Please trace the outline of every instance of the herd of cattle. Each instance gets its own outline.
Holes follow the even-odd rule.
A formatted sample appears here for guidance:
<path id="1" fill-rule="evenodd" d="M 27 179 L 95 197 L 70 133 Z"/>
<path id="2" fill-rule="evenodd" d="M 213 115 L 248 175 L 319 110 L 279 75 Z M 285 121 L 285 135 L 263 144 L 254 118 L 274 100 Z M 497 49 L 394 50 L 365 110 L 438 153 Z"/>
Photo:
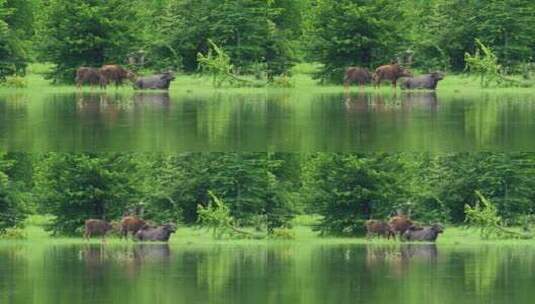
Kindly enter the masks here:
<path id="1" fill-rule="evenodd" d="M 433 72 L 429 74 L 413 77 L 411 72 L 407 69 L 403 68 L 399 63 L 393 63 L 381 66 L 376 69 L 374 73 L 370 72 L 368 69 L 359 67 L 350 67 L 345 71 L 344 84 L 347 89 L 352 83 L 356 83 L 362 86 L 372 82 L 378 88 L 383 80 L 391 81 L 393 87 L 396 88 L 398 80 L 401 80 L 400 85 L 401 89 L 422 89 L 435 90 L 438 84 L 438 82 L 444 78 L 443 74 L 439 72 Z"/>
<path id="2" fill-rule="evenodd" d="M 89 219 L 85 221 L 84 239 L 89 239 L 94 236 L 102 236 L 104 237 L 108 234 L 113 231 L 117 232 L 122 238 L 126 238 L 130 235 L 136 239 L 142 241 L 160 241 L 167 242 L 172 234 L 176 232 L 176 226 L 173 224 L 166 224 L 157 226 L 149 224 L 149 223 L 135 216 L 125 216 L 118 223 L 97 219 Z"/>
<path id="3" fill-rule="evenodd" d="M 75 81 L 78 88 L 86 84 L 92 86 L 100 86 L 101 88 L 105 88 L 110 84 L 114 84 L 118 86 L 122 85 L 125 80 L 130 80 L 133 84 L 135 89 L 153 89 L 168 90 L 170 86 L 170 83 L 176 78 L 172 72 L 164 72 L 159 74 L 143 77 L 139 77 L 134 73 L 122 67 L 123 66 L 112 64 L 114 65 L 105 65 L 100 68 L 84 67 L 77 68 Z"/>
<path id="4" fill-rule="evenodd" d="M 361 86 L 372 82 L 376 87 L 380 86 L 382 81 L 390 81 L 393 87 L 397 88 L 397 83 L 401 78 L 400 87 L 403 89 L 422 89 L 435 90 L 439 81 L 443 79 L 444 75 L 439 72 L 433 72 L 429 74 L 413 77 L 411 72 L 407 69 L 403 68 L 399 63 L 391 63 L 391 64 L 380 66 L 372 73 L 368 69 L 359 67 L 350 67 L 345 71 L 344 84 L 347 89 L 353 83 L 357 83 Z M 159 74 L 143 77 L 139 77 L 134 73 L 126 69 L 119 65 L 114 64 L 110 65 L 105 65 L 100 68 L 86 67 L 77 68 L 75 81 L 78 87 L 86 84 L 103 88 L 112 83 L 118 86 L 122 85 L 125 80 L 130 80 L 133 84 L 135 89 L 160 89 L 165 90 L 169 89 L 171 81 L 175 79 L 173 72 L 164 72 Z"/>
<path id="5" fill-rule="evenodd" d="M 141 241 L 160 241 L 167 242 L 172 234 L 176 232 L 176 224 L 152 225 L 136 216 L 125 216 L 118 222 L 108 222 L 104 220 L 96 219 L 89 219 L 85 221 L 84 239 L 89 239 L 94 236 L 101 236 L 105 237 L 109 232 L 114 231 L 119 234 L 122 238 L 126 238 L 130 235 L 135 239 Z M 377 220 L 368 220 L 365 224 L 367 232 L 367 238 L 369 239 L 375 236 L 390 239 L 390 238 L 411 241 L 421 241 L 434 242 L 440 233 L 443 233 L 444 229 L 440 224 L 435 224 L 428 226 L 421 226 L 412 222 L 407 216 L 401 215 L 392 217 L 388 222 Z"/>
<path id="6" fill-rule="evenodd" d="M 444 228 L 439 224 L 435 224 L 428 226 L 421 226 L 412 222 L 407 216 L 401 215 L 392 217 L 388 222 L 377 220 L 368 220 L 365 224 L 367 232 L 367 238 L 369 239 L 374 236 L 381 237 L 388 239 L 398 237 L 399 240 L 412 241 L 420 241 L 433 242 L 437 239 L 439 234 L 444 232 Z"/>

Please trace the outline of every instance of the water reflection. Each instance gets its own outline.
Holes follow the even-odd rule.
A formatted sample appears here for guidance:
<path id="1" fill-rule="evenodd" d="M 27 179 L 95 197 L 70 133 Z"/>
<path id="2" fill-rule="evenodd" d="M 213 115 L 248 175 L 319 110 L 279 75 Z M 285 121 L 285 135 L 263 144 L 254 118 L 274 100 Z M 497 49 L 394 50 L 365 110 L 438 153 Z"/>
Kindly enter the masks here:
<path id="1" fill-rule="evenodd" d="M 265 94 L 246 94 L 172 95 L 157 92 L 117 93 L 78 93 L 27 95 L 0 95 L 0 148 L 10 151 L 40 152 L 47 151 L 147 151 L 170 152 L 224 151 L 256 151 L 304 152 L 319 151 L 339 152 L 348 151 L 429 151 L 433 152 L 452 151 L 535 151 L 535 143 L 532 139 L 535 127 L 532 117 L 535 113 L 535 97 L 527 95 L 485 95 L 465 96 L 458 94 L 443 94 L 431 92 L 406 92 L 390 95 L 376 93 L 330 94 L 318 94 L 289 91 Z"/>
<path id="2" fill-rule="evenodd" d="M 332 301 L 340 303 L 391 303 L 393 298 L 403 303 L 529 303 L 535 294 L 531 285 L 535 277 L 531 270 L 535 264 L 535 254 L 530 245 L 500 246 L 438 247 L 431 244 L 392 244 L 349 245 L 305 245 L 301 244 L 255 245 L 168 246 L 164 244 L 94 245 L 0 245 L 0 303 L 33 303 L 36 298 L 41 303 L 114 303 L 120 302 L 155 303 L 323 303 Z"/>
<path id="3" fill-rule="evenodd" d="M 136 92 L 133 97 L 133 100 L 135 104 L 144 104 L 157 105 L 163 107 L 169 107 L 171 98 L 168 92 Z"/>

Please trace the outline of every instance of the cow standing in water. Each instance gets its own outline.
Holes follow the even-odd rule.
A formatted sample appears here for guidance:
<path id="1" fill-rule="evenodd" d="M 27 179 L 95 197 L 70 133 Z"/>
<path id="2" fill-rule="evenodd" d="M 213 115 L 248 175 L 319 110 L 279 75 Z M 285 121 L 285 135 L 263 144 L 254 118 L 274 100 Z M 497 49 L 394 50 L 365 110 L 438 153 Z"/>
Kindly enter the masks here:
<path id="1" fill-rule="evenodd" d="M 122 237 L 127 238 L 129 232 L 133 236 L 135 236 L 138 231 L 147 224 L 146 223 L 146 222 L 139 218 L 135 216 L 125 216 L 121 221 L 121 233 Z"/>
<path id="2" fill-rule="evenodd" d="M 383 237 L 390 240 L 390 237 L 396 238 L 395 237 L 394 231 L 393 231 L 388 223 L 378 220 L 368 220 L 365 224 L 367 230 L 367 234 L 366 236 L 368 240 L 374 236 L 381 237 Z"/>
<path id="3" fill-rule="evenodd" d="M 397 62 L 392 64 L 384 65 L 377 68 L 375 72 L 374 82 L 376 87 L 380 87 L 380 85 L 383 80 L 387 80 L 391 81 L 394 89 L 397 87 L 397 82 L 399 78 L 404 77 L 410 77 L 412 76 L 409 70 L 402 68 Z"/>
<path id="4" fill-rule="evenodd" d="M 99 71 L 101 76 L 102 82 L 101 86 L 105 87 L 109 84 L 114 83 L 116 87 L 122 85 L 125 80 L 128 79 L 135 83 L 136 79 L 136 75 L 132 72 L 124 68 L 119 65 L 114 64 L 112 65 L 105 65 L 101 67 Z"/>
<path id="5" fill-rule="evenodd" d="M 103 220 L 93 219 L 89 219 L 85 221 L 84 239 L 89 240 L 92 236 L 99 235 L 103 237 L 103 240 L 108 232 L 108 231 L 112 230 L 112 225 L 109 223 Z"/>
<path id="6" fill-rule="evenodd" d="M 403 215 L 399 215 L 391 218 L 388 224 L 389 224 L 390 227 L 394 234 L 398 234 L 400 240 L 405 232 L 412 226 L 413 226 L 413 223 L 407 216 Z"/>
<path id="7" fill-rule="evenodd" d="M 361 88 L 372 80 L 372 76 L 368 69 L 364 68 L 356 67 L 348 67 L 345 73 L 344 82 L 344 86 L 347 91 L 352 83 L 357 83 Z"/>
<path id="8" fill-rule="evenodd" d="M 91 86 L 96 86 L 98 85 L 102 87 L 105 81 L 103 79 L 99 69 L 97 68 L 85 67 L 81 67 L 77 69 L 75 81 L 78 88 L 81 88 L 81 86 L 87 84 Z"/>

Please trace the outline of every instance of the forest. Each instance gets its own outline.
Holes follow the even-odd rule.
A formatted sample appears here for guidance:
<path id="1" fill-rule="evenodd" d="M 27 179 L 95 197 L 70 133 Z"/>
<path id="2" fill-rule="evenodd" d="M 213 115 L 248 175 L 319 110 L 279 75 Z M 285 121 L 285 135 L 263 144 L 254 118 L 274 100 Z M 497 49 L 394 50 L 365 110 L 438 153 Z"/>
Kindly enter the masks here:
<path id="1" fill-rule="evenodd" d="M 0 0 L 0 80 L 13 75 L 23 76 L 30 63 L 47 63 L 53 65 L 45 77 L 56 83 L 73 83 L 75 70 L 81 66 L 99 66 L 110 63 L 126 65 L 137 71 L 148 71 L 172 70 L 187 74 L 197 73 L 201 70 L 199 54 L 207 54 L 211 50 L 210 41 L 224 50 L 229 59 L 234 74 L 241 75 L 267 75 L 268 79 L 283 75 L 290 75 L 295 64 L 304 62 L 318 64 L 314 77 L 322 83 L 341 83 L 344 69 L 353 65 L 375 69 L 378 65 L 398 61 L 420 71 L 440 70 L 455 73 L 468 72 L 467 54 L 478 54 L 478 41 L 492 51 L 500 75 L 521 75 L 526 78 L 531 78 L 535 48 L 535 29 L 529 25 L 535 21 L 535 7 L 531 0 L 376 0 L 122 0 Z"/>
<path id="2" fill-rule="evenodd" d="M 239 228 L 261 226 L 270 231 L 281 228 L 290 229 L 293 217 L 306 215 L 320 219 L 312 228 L 322 235 L 363 235 L 365 219 L 384 219 L 401 211 L 422 223 L 438 222 L 456 225 L 467 225 L 467 215 L 480 205 L 480 196 L 491 203 L 502 226 L 520 226 L 530 229 L 535 205 L 535 153 L 460 153 L 436 155 L 421 153 L 377 153 L 367 154 L 345 153 L 188 153 L 169 155 L 138 153 L 47 153 L 43 154 L 3 153 L 0 162 L 0 207 L 5 211 L 1 213 L 0 228 L 2 232 L 11 227 L 21 227 L 26 217 L 32 214 L 50 214 L 52 219 L 45 228 L 53 235 L 80 235 L 85 220 L 91 218 L 115 220 L 128 213 L 142 211 L 144 217 L 157 223 L 173 222 L 188 226 L 201 224 L 200 214 L 216 207 L 213 203 L 214 196 Z"/>

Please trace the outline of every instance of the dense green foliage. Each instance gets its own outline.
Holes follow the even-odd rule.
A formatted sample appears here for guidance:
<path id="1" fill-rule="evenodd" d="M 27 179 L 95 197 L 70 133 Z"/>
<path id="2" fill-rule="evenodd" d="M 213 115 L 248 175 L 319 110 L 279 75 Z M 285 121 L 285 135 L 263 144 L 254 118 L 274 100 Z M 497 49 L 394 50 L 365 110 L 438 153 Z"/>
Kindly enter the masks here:
<path id="1" fill-rule="evenodd" d="M 18 159 L 19 155 L 1 154 L 0 157 L 0 234 L 2 234 L 7 228 L 20 226 L 26 217 L 28 212 L 29 198 L 25 193 L 27 180 L 26 180 L 25 176 L 31 176 L 31 173 L 19 175 L 18 171 L 22 170 L 24 161 Z"/>
<path id="2" fill-rule="evenodd" d="M 436 222 L 462 224 L 467 222 L 467 210 L 473 210 L 480 200 L 479 193 L 491 202 L 502 226 L 519 225 L 526 226 L 535 213 L 535 154 L 531 153 L 463 153 L 436 155 L 410 153 L 382 154 L 321 153 L 307 154 L 261 153 L 188 153 L 172 155 L 142 154 L 71 154 L 51 153 L 46 155 L 8 154 L 0 161 L 1 183 L 2 224 L 4 228 L 19 225 L 28 211 L 54 215 L 50 230 L 57 234 L 74 234 L 88 217 L 117 220 L 124 214 L 134 212 L 155 222 L 179 222 L 189 225 L 201 224 L 223 212 L 223 220 L 231 219 L 231 230 L 250 225 L 264 231 L 273 232 L 282 227 L 290 227 L 290 221 L 296 214 L 317 214 L 321 216 L 317 230 L 324 234 L 357 234 L 362 232 L 364 221 L 370 218 L 385 219 L 398 212 L 402 212 L 423 223 Z M 210 205 L 215 200 L 208 194 L 212 192 L 221 206 Z M 204 212 L 205 220 L 199 220 L 199 212 Z"/>
<path id="3" fill-rule="evenodd" d="M 43 13 L 40 17 L 38 39 L 40 46 L 40 58 L 45 61 L 54 63 L 55 67 L 50 76 L 54 81 L 67 82 L 73 82 L 76 69 L 81 66 L 100 66 L 106 63 L 126 63 L 127 55 L 132 51 L 136 41 L 134 30 L 135 11 L 131 1 L 119 0 L 53 0 L 42 4 Z"/>
<path id="4" fill-rule="evenodd" d="M 370 218 L 383 219 L 398 211 L 408 213 L 415 219 L 425 222 L 439 221 L 460 224 L 465 222 L 465 205 L 473 206 L 478 200 L 476 190 L 480 192 L 495 203 L 499 214 L 507 224 L 521 224 L 524 215 L 532 214 L 534 209 L 535 183 L 531 177 L 535 171 L 535 160 L 532 154 L 506 154 L 486 153 L 464 154 L 457 154 L 433 156 L 416 154 L 368 155 L 320 154 L 310 161 L 304 179 L 308 203 L 314 211 L 324 216 L 319 227 L 320 231 L 328 233 L 347 233 L 362 231 L 363 220 Z"/>
<path id="5" fill-rule="evenodd" d="M 209 39 L 226 50 L 229 54 L 233 65 L 244 72 L 250 70 L 254 64 L 265 63 L 269 75 L 277 75 L 286 71 L 292 64 L 291 31 L 296 26 L 288 21 L 292 19 L 286 14 L 298 14 L 297 8 L 289 6 L 293 11 L 281 10 L 278 4 L 283 5 L 288 1 L 269 1 L 247 0 L 228 1 L 198 0 L 183 0 L 179 1 L 169 1 L 169 5 L 160 13 L 159 24 L 156 30 L 162 33 L 156 45 L 150 46 L 155 52 L 152 57 L 167 57 L 181 59 L 182 68 L 186 71 L 196 71 L 198 67 L 197 53 L 206 53 L 210 47 L 208 43 Z"/>
<path id="6" fill-rule="evenodd" d="M 385 218 L 394 210 L 403 205 L 408 198 L 400 179 L 403 167 L 397 156 L 390 156 L 384 155 L 370 156 L 354 154 L 317 154 L 307 161 L 304 183 L 304 193 L 308 194 L 308 200 L 311 208 L 324 217 L 319 228 L 323 233 L 353 233 L 362 232 L 365 220 L 371 218 Z"/>
<path id="7" fill-rule="evenodd" d="M 401 34 L 398 30 L 396 20 L 401 20 L 401 14 L 399 10 L 399 4 L 391 1 L 319 0 L 312 16 L 309 44 L 310 44 L 311 59 L 323 63 L 324 65 L 318 77 L 324 80 L 334 82 L 342 82 L 343 73 L 348 66 L 357 65 L 371 68 L 391 61 L 395 56 L 396 52 L 400 46 Z"/>
<path id="8" fill-rule="evenodd" d="M 129 205 L 137 203 L 137 190 L 132 178 L 136 168 L 129 155 L 118 155 L 112 154 L 99 156 L 90 154 L 49 154 L 36 161 L 35 189 L 39 202 L 38 210 L 55 216 L 49 229 L 55 234 L 73 234 L 81 227 L 86 219 L 104 219 L 111 220 L 119 217 L 128 209 Z"/>
<path id="9" fill-rule="evenodd" d="M 197 208 L 199 204 L 206 206 L 211 200 L 207 193 L 211 191 L 227 204 L 233 217 L 245 224 L 251 223 L 258 216 L 263 215 L 267 217 L 267 225 L 269 229 L 283 225 L 291 219 L 294 207 L 291 201 L 287 199 L 289 190 L 288 183 L 283 181 L 283 177 L 278 171 L 285 161 L 273 158 L 270 154 L 260 153 L 247 154 L 239 153 L 193 153 L 154 158 L 150 157 L 144 162 L 145 187 L 147 195 L 147 215 L 162 220 L 179 220 L 189 224 L 195 223 L 198 219 Z"/>
<path id="10" fill-rule="evenodd" d="M 6 76 L 17 74 L 24 74 L 29 56 L 29 40 L 33 34 L 33 13 L 35 8 L 33 0 L 0 0 L 0 81 L 5 79 Z"/>
<path id="11" fill-rule="evenodd" d="M 522 73 L 533 60 L 535 45 L 535 29 L 528 25 L 534 22 L 535 7 L 530 0 L 428 0 L 375 1 L 355 0 L 158 0 L 83 0 L 1 0 L 0 5 L 0 51 L 3 76 L 23 71 L 32 53 L 39 60 L 51 62 L 56 66 L 51 76 L 55 81 L 72 81 L 74 69 L 82 65 L 99 66 L 104 63 L 130 64 L 134 69 L 171 69 L 195 72 L 199 69 L 198 53 L 208 53 L 210 39 L 227 52 L 235 74 L 265 74 L 269 79 L 288 72 L 290 67 L 298 60 L 320 62 L 322 67 L 317 75 L 322 81 L 341 82 L 343 71 L 347 66 L 358 65 L 373 69 L 394 59 L 423 70 L 435 69 L 462 71 L 466 68 L 465 54 L 476 52 L 476 38 L 495 52 L 497 61 L 505 74 Z"/>

